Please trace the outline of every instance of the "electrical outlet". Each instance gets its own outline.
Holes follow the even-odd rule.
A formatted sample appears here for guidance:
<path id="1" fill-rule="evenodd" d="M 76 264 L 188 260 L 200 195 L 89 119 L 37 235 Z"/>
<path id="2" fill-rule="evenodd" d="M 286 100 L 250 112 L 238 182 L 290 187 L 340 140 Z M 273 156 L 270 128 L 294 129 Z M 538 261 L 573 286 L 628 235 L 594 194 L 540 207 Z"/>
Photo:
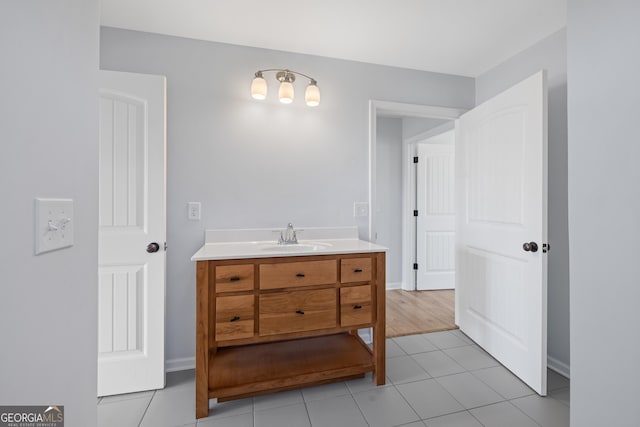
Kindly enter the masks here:
<path id="1" fill-rule="evenodd" d="M 369 212 L 369 206 L 367 202 L 354 202 L 354 217 L 364 217 L 368 216 Z"/>
<path id="2" fill-rule="evenodd" d="M 201 203 L 199 202 L 188 202 L 188 219 L 190 220 L 197 221 L 201 219 Z"/>
<path id="3" fill-rule="evenodd" d="M 74 245 L 74 224 L 73 199 L 38 199 L 35 200 L 35 253 L 38 254 Z"/>

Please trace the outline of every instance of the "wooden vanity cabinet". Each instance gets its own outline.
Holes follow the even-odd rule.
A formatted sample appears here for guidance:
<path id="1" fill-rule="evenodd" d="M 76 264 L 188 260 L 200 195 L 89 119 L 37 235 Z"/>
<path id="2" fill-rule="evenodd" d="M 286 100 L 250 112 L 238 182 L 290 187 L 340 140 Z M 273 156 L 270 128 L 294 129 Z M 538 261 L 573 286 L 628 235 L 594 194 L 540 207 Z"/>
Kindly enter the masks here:
<path id="1" fill-rule="evenodd" d="M 367 372 L 373 372 L 373 380 L 378 386 L 385 383 L 385 252 L 371 253 L 197 261 L 196 327 L 196 418 L 209 416 L 209 399 L 216 398 L 219 402 L 301 387 L 361 377 Z M 370 348 L 358 335 L 357 329 L 371 327 L 373 344 Z"/>

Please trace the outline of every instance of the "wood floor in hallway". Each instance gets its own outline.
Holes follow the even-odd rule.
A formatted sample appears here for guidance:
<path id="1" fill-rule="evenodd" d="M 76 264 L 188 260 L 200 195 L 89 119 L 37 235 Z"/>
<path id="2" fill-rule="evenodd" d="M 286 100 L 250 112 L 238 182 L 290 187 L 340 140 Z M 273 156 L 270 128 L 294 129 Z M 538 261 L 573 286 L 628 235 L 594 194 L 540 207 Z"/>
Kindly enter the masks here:
<path id="1" fill-rule="evenodd" d="M 388 290 L 386 302 L 386 337 L 393 337 L 454 329 L 458 328 L 454 322 L 454 290 L 413 291 L 395 290 Z"/>

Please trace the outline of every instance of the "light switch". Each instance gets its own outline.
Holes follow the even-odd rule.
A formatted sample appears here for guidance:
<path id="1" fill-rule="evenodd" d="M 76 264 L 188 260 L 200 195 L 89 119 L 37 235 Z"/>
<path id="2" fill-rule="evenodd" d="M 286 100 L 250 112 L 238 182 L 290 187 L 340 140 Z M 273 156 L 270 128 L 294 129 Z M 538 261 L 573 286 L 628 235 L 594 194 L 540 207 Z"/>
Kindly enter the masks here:
<path id="1" fill-rule="evenodd" d="M 201 203 L 199 202 L 188 202 L 188 219 L 196 221 L 201 219 Z"/>
<path id="2" fill-rule="evenodd" d="M 41 199 L 39 198 L 35 200 L 35 253 L 38 254 L 74 245 L 74 224 L 73 203 L 73 199 Z"/>
<path id="3" fill-rule="evenodd" d="M 368 216 L 369 208 L 368 203 L 366 202 L 354 202 L 354 217 L 364 217 Z"/>

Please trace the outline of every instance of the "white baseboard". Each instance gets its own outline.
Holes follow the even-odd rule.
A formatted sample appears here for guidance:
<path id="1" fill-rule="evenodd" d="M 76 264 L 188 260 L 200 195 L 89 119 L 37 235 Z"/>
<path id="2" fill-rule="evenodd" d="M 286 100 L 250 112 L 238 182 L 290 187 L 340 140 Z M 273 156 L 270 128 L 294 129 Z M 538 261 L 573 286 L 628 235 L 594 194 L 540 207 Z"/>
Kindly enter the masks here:
<path id="1" fill-rule="evenodd" d="M 402 289 L 402 282 L 387 282 L 386 285 L 386 290 L 391 290 Z"/>
<path id="2" fill-rule="evenodd" d="M 570 366 L 567 364 L 556 359 L 552 357 L 548 356 L 547 361 L 548 368 L 569 379 L 570 379 Z"/>
<path id="3" fill-rule="evenodd" d="M 167 360 L 165 362 L 165 372 L 169 372 L 180 371 L 184 370 L 195 369 L 195 357 L 188 357 L 184 358 L 179 358 Z"/>

